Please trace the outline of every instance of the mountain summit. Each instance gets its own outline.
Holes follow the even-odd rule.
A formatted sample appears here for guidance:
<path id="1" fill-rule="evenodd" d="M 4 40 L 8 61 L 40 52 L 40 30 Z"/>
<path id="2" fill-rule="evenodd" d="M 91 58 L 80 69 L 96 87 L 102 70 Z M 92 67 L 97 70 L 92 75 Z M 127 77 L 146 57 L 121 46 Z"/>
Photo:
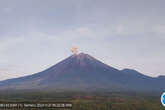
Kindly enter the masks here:
<path id="1" fill-rule="evenodd" d="M 120 91 L 126 91 L 130 90 L 135 91 L 159 91 L 163 90 L 164 87 L 162 83 L 165 83 L 165 78 L 163 77 L 159 78 L 154 78 L 147 76 L 144 75 L 134 70 L 127 69 L 121 70 L 121 71 L 103 63 L 100 61 L 89 55 L 84 53 L 79 53 L 81 54 L 75 54 L 67 58 L 53 66 L 41 72 L 31 75 L 18 78 L 11 79 L 3 81 L 0 82 L 0 89 L 19 89 L 17 90 L 23 89 L 27 89 L 34 90 L 38 89 L 57 90 L 84 90 L 88 91 L 93 90 L 101 90 Z"/>

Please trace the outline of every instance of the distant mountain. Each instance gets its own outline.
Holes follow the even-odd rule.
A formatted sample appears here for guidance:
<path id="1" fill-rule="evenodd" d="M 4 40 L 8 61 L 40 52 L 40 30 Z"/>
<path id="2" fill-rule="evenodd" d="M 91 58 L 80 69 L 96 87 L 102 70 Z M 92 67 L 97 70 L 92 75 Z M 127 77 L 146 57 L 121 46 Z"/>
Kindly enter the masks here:
<path id="1" fill-rule="evenodd" d="M 128 76 L 129 76 L 129 84 L 130 88 L 132 86 L 133 89 L 134 87 L 136 91 L 138 90 L 153 91 L 161 91 L 165 90 L 165 85 L 164 87 L 165 81 L 165 76 L 154 77 L 150 77 L 145 75 L 141 73 L 136 71 L 137 70 L 128 69 L 125 69 L 121 70 L 121 72 Z"/>
<path id="2" fill-rule="evenodd" d="M 80 90 L 85 91 L 95 90 L 122 91 L 161 91 L 165 89 L 165 86 L 162 84 L 165 84 L 165 77 L 163 76 L 162 76 L 155 78 L 150 77 L 138 72 L 134 70 L 129 69 L 119 70 L 107 65 L 87 54 L 81 53 L 77 55 L 73 55 L 67 58 L 53 66 L 41 72 L 31 75 L 23 77 L 5 80 L 0 82 L 0 90 L 9 89 L 22 90 L 26 89 L 35 90 L 39 89 L 43 90 Z"/>

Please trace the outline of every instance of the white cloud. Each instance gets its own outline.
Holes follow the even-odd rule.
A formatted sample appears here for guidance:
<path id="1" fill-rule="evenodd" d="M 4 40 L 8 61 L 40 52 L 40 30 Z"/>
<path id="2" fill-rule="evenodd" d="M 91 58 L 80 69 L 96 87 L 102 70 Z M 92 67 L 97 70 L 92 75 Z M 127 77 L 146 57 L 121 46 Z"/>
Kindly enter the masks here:
<path id="1" fill-rule="evenodd" d="M 163 35 L 165 38 L 165 25 L 158 25 L 154 26 L 154 27 L 153 31 L 157 34 L 159 35 Z"/>
<path id="2" fill-rule="evenodd" d="M 73 37 L 73 39 L 82 38 L 91 38 L 95 36 L 96 36 L 97 31 L 96 33 L 93 29 L 86 27 L 78 27 L 74 28 L 70 28 L 63 31 L 61 33 L 57 35 L 58 37 L 67 38 L 68 37 L 72 39 Z"/>

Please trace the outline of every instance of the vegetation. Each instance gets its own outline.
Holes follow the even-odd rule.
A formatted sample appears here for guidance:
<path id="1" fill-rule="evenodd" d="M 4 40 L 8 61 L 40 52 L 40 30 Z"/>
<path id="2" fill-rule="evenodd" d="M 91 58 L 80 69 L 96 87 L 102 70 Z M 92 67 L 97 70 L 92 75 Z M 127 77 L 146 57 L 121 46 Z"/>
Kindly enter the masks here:
<path id="1" fill-rule="evenodd" d="M 81 92 L 15 92 L 9 93 L 5 92 L 1 92 L 0 95 L 0 101 L 3 102 L 69 102 L 73 104 L 73 105 L 72 109 L 70 108 L 52 108 L 44 109 L 34 108 L 24 109 L 26 110 L 165 110 L 165 108 L 161 105 L 159 96 L 151 96 L 143 94 L 139 94 L 117 93 L 99 93 L 93 92 L 89 93 Z M 14 110 L 21 110 L 19 109 L 11 109 Z M 10 109 L 4 109 L 7 110 L 12 110 Z M 5 110 L 1 108 L 0 110 Z"/>

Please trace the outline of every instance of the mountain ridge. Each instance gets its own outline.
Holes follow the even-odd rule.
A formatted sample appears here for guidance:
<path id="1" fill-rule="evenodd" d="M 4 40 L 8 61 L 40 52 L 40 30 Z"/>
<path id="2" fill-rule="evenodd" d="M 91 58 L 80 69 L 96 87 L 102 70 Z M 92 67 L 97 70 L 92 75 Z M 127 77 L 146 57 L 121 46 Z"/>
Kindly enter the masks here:
<path id="1" fill-rule="evenodd" d="M 81 54 L 76 54 L 72 55 L 56 64 L 45 70 L 38 73 L 22 77 L 0 81 L 0 90 L 3 89 L 19 89 L 17 90 L 26 89 L 53 89 L 55 90 L 60 89 L 64 89 L 66 90 L 71 89 L 75 90 L 84 89 L 91 90 L 98 89 L 96 90 L 103 89 L 104 89 L 112 91 L 128 91 L 126 90 L 135 91 L 160 91 L 165 87 L 161 84 L 165 82 L 165 78 L 163 77 L 159 77 L 155 78 L 147 76 L 141 73 L 134 70 L 129 69 L 119 70 L 108 65 L 87 54 L 83 53 L 79 53 Z"/>

